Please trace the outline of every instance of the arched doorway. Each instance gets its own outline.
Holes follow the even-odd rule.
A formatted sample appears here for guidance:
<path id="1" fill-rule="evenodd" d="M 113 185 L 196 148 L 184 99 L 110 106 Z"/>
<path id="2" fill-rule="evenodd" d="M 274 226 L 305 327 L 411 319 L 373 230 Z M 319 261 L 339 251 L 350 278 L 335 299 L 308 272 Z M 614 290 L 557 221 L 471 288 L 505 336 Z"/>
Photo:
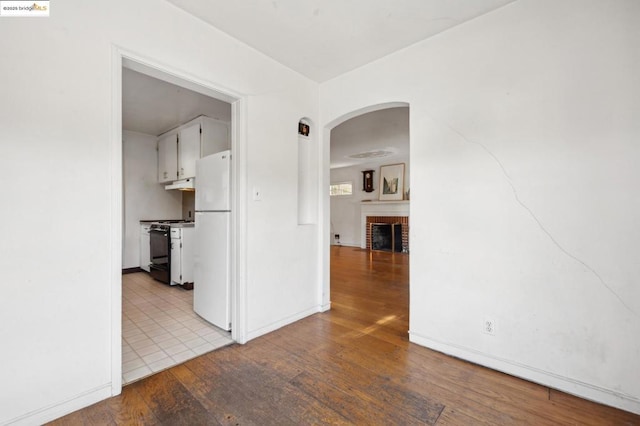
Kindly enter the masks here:
<path id="1" fill-rule="evenodd" d="M 361 289 L 352 288 L 356 293 L 375 285 L 384 274 L 391 285 L 386 287 L 403 292 L 404 296 L 393 293 L 386 296 L 402 298 L 395 306 L 399 311 L 378 309 L 379 318 L 375 315 L 369 317 L 366 312 L 362 310 L 363 325 L 391 321 L 400 317 L 405 324 L 402 332 L 404 338 L 408 329 L 409 207 L 410 162 L 409 151 L 409 103 L 395 102 L 369 106 L 351 112 L 331 121 L 324 127 L 323 180 L 323 243 L 323 306 L 328 310 L 330 303 L 333 308 L 344 308 L 345 300 L 355 301 L 354 296 L 345 294 L 341 279 L 348 280 L 353 284 L 360 281 Z M 391 247 L 390 252 L 372 250 L 371 222 L 384 222 L 390 225 L 380 227 L 392 229 L 397 222 L 401 240 L 396 253 Z M 399 186 L 383 192 L 382 184 L 392 168 L 399 176 Z M 335 145 L 347 142 L 354 145 L 349 147 Z M 332 196 L 327 193 L 326 187 L 334 189 Z M 383 302 L 372 300 L 366 302 L 379 305 Z M 349 309 L 356 310 L 360 308 L 351 303 Z M 391 197 L 385 192 L 395 192 Z M 383 285 L 379 289 L 387 291 Z"/>

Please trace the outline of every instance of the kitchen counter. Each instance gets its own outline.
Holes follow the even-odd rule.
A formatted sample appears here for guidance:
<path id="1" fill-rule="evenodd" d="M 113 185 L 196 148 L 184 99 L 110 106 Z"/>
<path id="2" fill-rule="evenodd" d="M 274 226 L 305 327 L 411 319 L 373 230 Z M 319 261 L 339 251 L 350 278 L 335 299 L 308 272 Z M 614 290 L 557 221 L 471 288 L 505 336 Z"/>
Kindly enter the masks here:
<path id="1" fill-rule="evenodd" d="M 149 225 L 158 224 L 169 225 L 174 228 L 187 228 L 194 227 L 195 225 L 194 221 L 190 221 L 179 219 L 173 220 L 140 220 L 140 225 Z"/>
<path id="2" fill-rule="evenodd" d="M 195 226 L 195 223 L 193 222 L 180 222 L 176 223 L 170 223 L 170 227 L 173 228 L 191 228 Z"/>
<path id="3" fill-rule="evenodd" d="M 150 219 L 148 220 L 139 220 L 140 224 L 156 222 L 157 223 L 170 223 L 185 222 L 185 220 L 183 219 Z"/>

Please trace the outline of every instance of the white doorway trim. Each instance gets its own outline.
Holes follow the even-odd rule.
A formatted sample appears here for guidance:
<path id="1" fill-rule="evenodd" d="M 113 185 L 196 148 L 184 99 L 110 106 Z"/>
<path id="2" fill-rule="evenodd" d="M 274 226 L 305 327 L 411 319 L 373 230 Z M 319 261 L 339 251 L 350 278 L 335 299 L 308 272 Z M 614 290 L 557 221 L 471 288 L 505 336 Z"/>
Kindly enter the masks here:
<path id="1" fill-rule="evenodd" d="M 247 337 L 246 278 L 247 198 L 241 195 L 247 193 L 247 174 L 246 169 L 247 135 L 246 129 L 247 115 L 246 95 L 237 93 L 184 71 L 114 45 L 112 45 L 112 96 L 110 144 L 111 216 L 110 224 L 111 258 L 110 266 L 111 302 L 111 392 L 113 396 L 120 394 L 122 389 L 122 251 L 123 207 L 122 92 L 122 66 L 232 104 L 231 146 L 232 156 L 232 181 L 231 278 L 231 297 L 232 339 L 240 343 L 246 343 Z"/>

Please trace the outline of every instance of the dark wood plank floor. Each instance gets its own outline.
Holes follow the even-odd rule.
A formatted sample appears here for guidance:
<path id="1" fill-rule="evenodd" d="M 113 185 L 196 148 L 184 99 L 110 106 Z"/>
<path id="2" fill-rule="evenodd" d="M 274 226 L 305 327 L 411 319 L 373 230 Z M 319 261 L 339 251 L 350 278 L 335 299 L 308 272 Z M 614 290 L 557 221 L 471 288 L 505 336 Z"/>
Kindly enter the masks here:
<path id="1" fill-rule="evenodd" d="M 332 246 L 331 311 L 314 315 L 243 345 L 233 345 L 210 353 L 125 387 L 121 395 L 68 415 L 50 424 L 55 425 L 155 424 L 162 425 L 295 425 L 318 424 L 401 425 L 413 424 L 446 425 L 640 425 L 639 416 L 587 401 L 441 354 L 408 342 L 408 254 L 373 253 L 354 248 Z"/>

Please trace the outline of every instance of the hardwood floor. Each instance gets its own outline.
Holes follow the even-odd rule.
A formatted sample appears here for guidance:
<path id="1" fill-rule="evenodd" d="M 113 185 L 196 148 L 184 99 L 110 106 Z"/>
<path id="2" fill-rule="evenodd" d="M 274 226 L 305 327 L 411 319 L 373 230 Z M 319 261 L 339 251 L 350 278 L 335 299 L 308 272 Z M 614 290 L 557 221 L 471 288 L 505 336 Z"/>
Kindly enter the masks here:
<path id="1" fill-rule="evenodd" d="M 199 357 L 125 387 L 121 395 L 76 412 L 51 423 L 57 425 L 149 424 L 154 425 L 255 425 L 347 424 L 374 425 L 410 424 L 463 425 L 640 425 L 640 416 L 587 401 L 453 358 L 408 342 L 408 255 L 369 252 L 354 248 L 332 246 L 331 311 L 314 315 L 243 345 L 233 345 Z"/>

